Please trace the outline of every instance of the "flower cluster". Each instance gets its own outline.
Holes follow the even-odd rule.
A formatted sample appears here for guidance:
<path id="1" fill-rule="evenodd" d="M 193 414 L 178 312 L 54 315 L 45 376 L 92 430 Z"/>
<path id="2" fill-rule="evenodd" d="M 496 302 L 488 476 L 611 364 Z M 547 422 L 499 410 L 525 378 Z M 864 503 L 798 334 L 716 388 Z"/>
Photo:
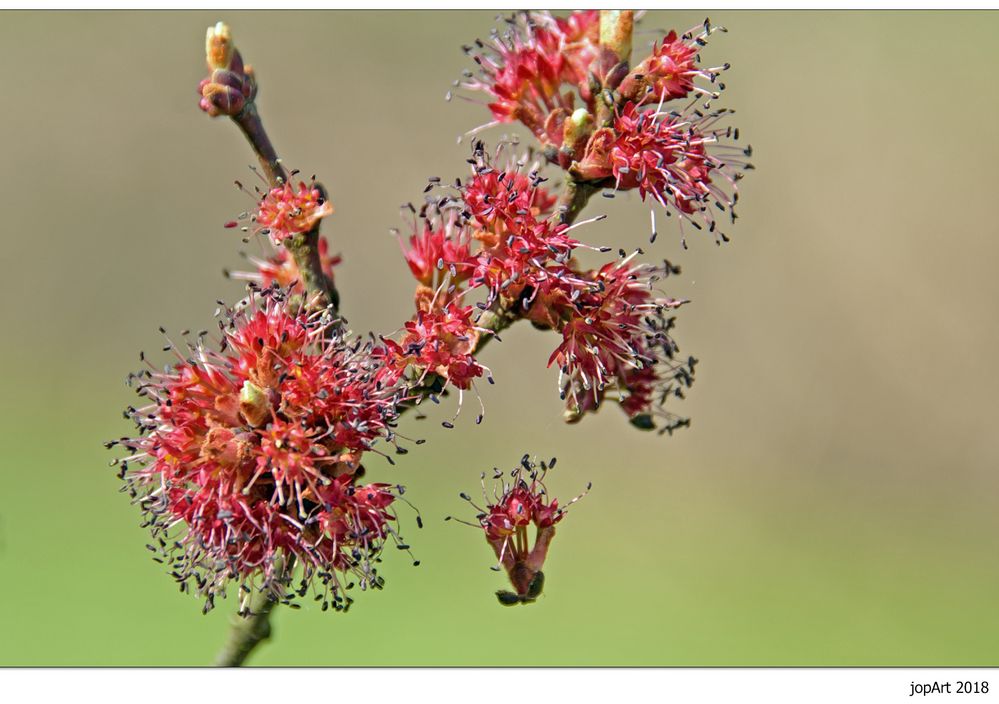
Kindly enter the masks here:
<path id="1" fill-rule="evenodd" d="M 719 228 L 715 210 L 726 212 L 734 222 L 738 180 L 751 165 L 746 160 L 752 150 L 729 143 L 738 139 L 738 130 L 718 125 L 731 111 L 710 108 L 724 86 L 717 78 L 730 66 L 701 67 L 698 53 L 717 28 L 708 21 L 682 34 L 672 31 L 652 47 L 651 54 L 629 71 L 630 41 L 616 40 L 609 28 L 606 36 L 595 11 L 584 11 L 560 19 L 543 12 L 517 15 L 508 32 L 467 48 L 480 68 L 478 74 L 469 71 L 460 86 L 489 95 L 493 121 L 473 131 L 501 123 L 521 121 L 537 138 L 547 159 L 568 172 L 576 181 L 623 191 L 637 189 L 643 199 L 649 196 L 677 219 L 699 229 L 709 229 L 720 243 L 728 238 Z M 673 101 L 694 98 L 682 107 L 672 108 Z M 710 89 L 696 83 L 706 81 Z"/>
<path id="2" fill-rule="evenodd" d="M 505 481 L 506 473 L 496 469 L 493 478 L 498 484 L 491 501 L 486 495 L 485 474 L 482 475 L 484 508 L 476 505 L 466 493 L 459 494 L 476 509 L 478 524 L 496 555 L 498 563 L 494 569 L 504 569 L 515 591 L 498 590 L 496 594 L 501 604 L 509 605 L 533 603 L 541 595 L 544 584 L 543 566 L 558 523 L 564 518 L 567 509 L 586 493 L 576 497 L 562 508 L 557 499 L 550 498 L 544 482 L 546 473 L 557 464 L 554 457 L 550 462 L 540 461 L 540 468 L 524 454 L 520 464 L 509 473 L 510 481 Z M 533 525 L 536 530 L 532 546 L 528 530 Z"/>
<path id="3" fill-rule="evenodd" d="M 412 366 L 419 371 L 418 386 L 425 383 L 427 375 L 433 373 L 445 379 L 460 390 L 467 390 L 474 379 L 482 376 L 486 370 L 472 356 L 481 332 L 471 321 L 472 308 L 449 304 L 439 308 L 431 304 L 425 309 L 419 310 L 414 319 L 405 324 L 405 331 L 400 343 L 385 338 L 386 348 L 395 365 L 402 371 Z"/>
<path id="4" fill-rule="evenodd" d="M 576 98 L 571 89 L 576 89 L 585 103 L 592 107 L 594 97 L 589 89 L 589 72 L 599 53 L 599 12 L 591 10 L 572 13 L 569 18 L 556 18 L 546 13 L 521 13 L 512 18 L 510 31 L 503 35 L 495 32 L 487 43 L 477 39 L 474 46 L 463 47 L 480 68 L 479 76 L 466 71 L 463 87 L 486 92 L 490 97 L 489 108 L 495 120 L 484 127 L 518 121 L 524 124 L 543 142 L 560 138 L 555 127 L 574 110 Z"/>
<path id="5" fill-rule="evenodd" d="M 396 510 L 403 486 L 363 480 L 370 455 L 406 454 L 395 428 L 403 411 L 455 391 L 460 412 L 463 394 L 494 378 L 478 358 L 483 345 L 515 321 L 526 320 L 558 337 L 547 363 L 558 369 L 558 387 L 569 423 L 614 402 L 637 428 L 669 432 L 688 423 L 664 407 L 692 384 L 695 358 L 683 358 L 671 336 L 675 311 L 687 301 L 666 295 L 661 282 L 680 271 L 671 263 L 641 264 L 621 249 L 617 258 L 592 265 L 583 261 L 612 251 L 577 239 L 578 217 L 593 193 L 634 190 L 679 219 L 724 241 L 719 212 L 734 220 L 738 185 L 751 151 L 737 146 L 738 130 L 721 125 L 731 111 L 711 108 L 724 86 L 718 79 L 728 65 L 704 68 L 699 51 L 718 28 L 707 22 L 685 33 L 670 32 L 637 64 L 631 64 L 633 12 L 588 10 L 557 18 L 543 11 L 515 14 L 505 31 L 465 48 L 479 68 L 455 84 L 487 95 L 492 121 L 468 134 L 499 124 L 522 123 L 540 146 L 518 156 L 473 142 L 470 174 L 449 184 L 432 178 L 420 208 L 409 205 L 409 232 L 397 233 L 408 270 L 416 281 L 414 314 L 392 335 L 350 338 L 340 317 L 332 269 L 340 262 L 318 230 L 334 209 L 321 185 L 285 172 L 254 105 L 258 84 L 222 22 L 208 29 L 206 48 L 209 74 L 198 86 L 200 108 L 211 116 L 229 115 L 248 138 L 262 166 L 261 184 L 249 192 L 255 206 L 225 226 L 266 236 L 273 252 L 249 259 L 257 271 L 231 274 L 250 283 L 250 295 L 231 309 L 220 303 L 219 339 L 210 346 L 207 331 L 166 346 L 178 359 L 163 371 L 151 366 L 129 377 L 144 403 L 126 412 L 139 432 L 108 444 L 122 446 L 128 455 L 114 462 L 154 538 L 149 547 L 185 590 L 202 595 L 206 611 L 236 583 L 243 616 L 258 608 L 262 597 L 286 604 L 311 592 L 324 610 L 344 611 L 353 602 L 347 591 L 383 586 L 375 567 L 387 543 L 409 550 L 398 534 Z M 510 474 L 495 470 L 499 486 L 477 509 L 477 522 L 514 590 L 496 592 L 502 605 L 534 603 L 543 592 L 545 559 L 566 507 L 548 495 L 544 477 L 555 462 L 535 464 L 526 455 Z M 545 162 L 561 171 L 560 194 L 540 172 Z"/>
<path id="6" fill-rule="evenodd" d="M 250 296 L 238 309 L 226 309 L 218 352 L 207 348 L 204 332 L 182 350 L 170 343 L 179 361 L 162 372 L 151 367 L 131 377 L 147 406 L 128 409 L 141 435 L 116 441 L 132 453 L 120 463 L 130 492 L 145 513 L 160 553 L 185 591 L 193 581 L 209 608 L 231 579 L 241 583 L 242 612 L 254 587 L 271 592 L 276 599 L 287 600 L 284 566 L 296 560 L 304 570 L 299 596 L 312 587 L 325 608 L 344 609 L 352 601 L 344 592 L 356 578 L 361 588 L 382 586 L 373 564 L 389 537 L 399 541 L 392 505 L 401 488 L 379 483 L 361 485 L 363 455 L 379 451 L 378 441 L 396 445 L 395 421 L 407 391 L 393 382 L 395 374 L 375 354 L 372 345 L 348 341 L 335 320 L 323 312 L 312 312 L 275 286 Z"/>
<path id="7" fill-rule="evenodd" d="M 573 302 L 562 326 L 562 342 L 551 355 L 548 363 L 558 365 L 562 399 L 568 400 L 567 421 L 578 421 L 584 412 L 596 410 L 606 397 L 614 398 L 637 427 L 645 429 L 659 428 L 659 433 L 670 432 L 690 422 L 665 410 L 665 402 L 672 397 L 683 398 L 684 390 L 693 382 L 694 358 L 680 359 L 677 345 L 668 334 L 675 323 L 670 313 L 688 301 L 657 294 L 656 283 L 679 270 L 667 262 L 660 265 L 631 265 L 633 255 L 582 276 L 594 285 Z"/>
<path id="8" fill-rule="evenodd" d="M 563 337 L 548 362 L 559 367 L 560 392 L 567 405 L 567 419 L 574 422 L 609 398 L 619 403 L 637 427 L 670 431 L 687 422 L 662 407 L 671 398 L 680 396 L 692 380 L 693 360 L 680 362 L 676 344 L 669 335 L 674 320 L 668 314 L 685 302 L 659 292 L 657 283 L 679 269 L 667 263 L 660 266 L 630 264 L 633 255 L 591 271 L 580 266 L 575 256 L 579 249 L 607 252 L 574 239 L 574 227 L 563 223 L 536 167 L 525 159 L 508 159 L 503 168 L 492 165 L 501 155 L 488 155 L 481 143 L 474 145 L 471 177 L 428 198 L 414 219 L 406 259 L 418 284 L 416 295 L 417 315 L 406 325 L 402 343 L 386 342 L 398 365 L 421 369 L 420 384 L 430 372 L 464 391 L 484 370 L 473 356 L 490 323 L 518 317 L 530 320 L 536 327 L 555 330 Z M 473 291 L 482 292 L 478 303 L 467 302 Z"/>
<path id="9" fill-rule="evenodd" d="M 397 366 L 414 370 L 416 386 L 427 386 L 431 376 L 464 392 L 479 378 L 489 371 L 473 357 L 482 338 L 493 331 L 482 324 L 481 312 L 501 300 L 510 307 L 536 277 L 550 259 L 566 257 L 577 243 L 566 235 L 569 226 L 552 224 L 549 218 L 556 199 L 540 185 L 542 180 L 533 170 L 522 174 L 523 163 L 511 163 L 508 170 L 493 169 L 481 143 L 475 146 L 472 178 L 431 196 L 419 211 L 410 206 L 413 218 L 407 243 L 400 241 L 407 264 L 418 285 L 415 295 L 416 314 L 404 327 L 401 342 L 384 341 Z M 487 300 L 469 303 L 468 293 L 484 288 Z M 441 187 L 440 179 L 433 179 L 427 192 Z"/>

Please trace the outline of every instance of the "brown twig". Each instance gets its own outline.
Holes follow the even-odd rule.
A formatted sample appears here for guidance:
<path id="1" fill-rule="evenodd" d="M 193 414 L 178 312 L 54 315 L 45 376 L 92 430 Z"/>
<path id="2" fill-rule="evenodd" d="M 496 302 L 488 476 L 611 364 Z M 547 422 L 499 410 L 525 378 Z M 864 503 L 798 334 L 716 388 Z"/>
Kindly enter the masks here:
<path id="1" fill-rule="evenodd" d="M 321 221 L 317 221 L 314 227 L 308 232 L 294 235 L 285 241 L 285 246 L 294 259 L 300 274 L 301 282 L 310 298 L 319 295 L 319 305 L 323 307 L 331 306 L 335 314 L 339 307 L 339 295 L 332 281 L 323 273 L 319 249 L 319 232 Z M 258 159 L 271 188 L 281 185 L 287 181 L 288 175 L 264 127 L 254 100 L 250 100 L 241 111 L 232 118 L 245 136 Z M 326 190 L 317 183 L 324 199 L 327 197 Z"/>

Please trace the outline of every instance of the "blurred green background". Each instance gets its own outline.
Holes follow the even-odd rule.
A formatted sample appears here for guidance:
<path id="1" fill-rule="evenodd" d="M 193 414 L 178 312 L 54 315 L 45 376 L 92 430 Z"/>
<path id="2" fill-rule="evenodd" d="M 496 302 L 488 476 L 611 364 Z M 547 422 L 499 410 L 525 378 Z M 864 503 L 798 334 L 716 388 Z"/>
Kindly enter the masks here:
<path id="1" fill-rule="evenodd" d="M 678 342 L 703 361 L 684 411 L 694 425 L 670 439 L 639 433 L 612 407 L 576 427 L 562 426 L 554 372 L 544 365 L 557 337 L 518 326 L 484 354 L 498 385 L 482 389 L 488 417 L 477 427 L 470 412 L 449 432 L 433 419 L 405 424 L 429 442 L 395 468 L 373 461 L 368 476 L 407 484 L 427 523 L 419 533 L 404 510 L 419 569 L 395 551 L 386 558 L 387 589 L 363 596 L 347 616 L 278 609 L 274 639 L 250 660 L 264 665 L 999 665 L 999 539 L 995 274 L 999 251 L 996 213 L 998 14 L 966 12 L 723 12 L 709 13 L 729 30 L 703 52 L 707 63 L 732 62 L 724 104 L 755 149 L 756 172 L 743 182 L 741 219 L 723 249 L 699 236 L 682 252 L 674 222 L 660 218 L 660 239 L 650 253 L 683 265 L 670 293 L 694 299 L 680 314 Z M 489 118 L 478 104 L 443 101 L 450 82 L 471 64 L 458 48 L 495 24 L 487 12 L 88 12 L 5 12 L 0 19 L 3 242 L 0 453 L 0 600 L 4 605 L 0 665 L 199 665 L 213 660 L 234 605 L 226 601 L 207 617 L 148 556 L 138 512 L 121 493 L 101 441 L 130 431 L 119 410 L 134 399 L 122 380 L 161 341 L 156 328 L 206 327 L 219 297 L 234 301 L 241 287 L 220 277 L 223 267 L 240 268 L 238 237 L 220 226 L 250 203 L 231 186 L 252 160 L 241 135 L 224 120 L 211 121 L 196 108 L 205 27 L 224 17 L 260 81 L 260 110 L 285 162 L 326 182 L 338 212 L 323 228 L 345 260 L 336 276 L 354 330 L 394 331 L 411 312 L 412 282 L 388 229 L 399 225 L 398 204 L 419 199 L 427 176 L 463 176 L 468 147 L 455 137 Z M 566 499 L 592 480 L 594 491 L 571 512 L 552 547 L 545 597 L 532 607 L 500 608 L 492 592 L 505 585 L 479 532 L 441 519 L 467 509 L 456 493 L 477 488 L 479 471 L 514 465 L 523 452 L 560 457 L 549 485 Z M 647 245 L 648 207 L 634 196 L 593 200 L 586 212 L 611 216 L 586 228 L 585 240 L 629 248 Z M 652 12 L 642 21 L 636 53 L 671 27 L 684 29 L 703 20 L 704 12 Z"/>

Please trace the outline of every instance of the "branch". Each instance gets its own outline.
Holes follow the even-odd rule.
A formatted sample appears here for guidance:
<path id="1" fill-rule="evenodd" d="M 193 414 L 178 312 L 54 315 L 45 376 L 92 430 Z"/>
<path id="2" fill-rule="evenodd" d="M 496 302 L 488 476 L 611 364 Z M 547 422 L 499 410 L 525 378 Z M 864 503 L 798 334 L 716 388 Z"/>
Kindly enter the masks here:
<path id="1" fill-rule="evenodd" d="M 210 75 L 200 83 L 201 108 L 211 116 L 228 115 L 245 136 L 258 159 L 271 189 L 287 183 L 288 175 L 265 129 L 255 103 L 257 84 L 251 67 L 243 64 L 242 58 L 232 41 L 229 28 L 221 22 L 209 29 L 206 44 L 206 55 Z M 318 248 L 320 220 L 310 231 L 292 236 L 285 241 L 285 246 L 294 259 L 309 300 L 317 296 L 321 307 L 331 306 L 337 313 L 339 297 L 333 283 L 323 272 Z M 324 199 L 327 195 L 323 187 L 317 183 Z"/>

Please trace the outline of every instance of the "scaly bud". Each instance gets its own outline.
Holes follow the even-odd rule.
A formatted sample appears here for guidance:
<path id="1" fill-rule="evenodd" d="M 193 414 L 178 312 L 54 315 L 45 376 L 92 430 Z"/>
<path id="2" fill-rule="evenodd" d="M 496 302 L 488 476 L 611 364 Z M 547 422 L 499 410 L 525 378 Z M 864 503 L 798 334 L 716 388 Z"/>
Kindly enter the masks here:
<path id="1" fill-rule="evenodd" d="M 206 59 L 210 74 L 199 83 L 200 107 L 212 117 L 224 114 L 230 116 L 238 115 L 255 96 L 256 86 L 252 70 L 249 66 L 244 66 L 240 53 L 232 42 L 229 26 L 219 21 L 214 27 L 208 28 L 206 40 Z"/>

